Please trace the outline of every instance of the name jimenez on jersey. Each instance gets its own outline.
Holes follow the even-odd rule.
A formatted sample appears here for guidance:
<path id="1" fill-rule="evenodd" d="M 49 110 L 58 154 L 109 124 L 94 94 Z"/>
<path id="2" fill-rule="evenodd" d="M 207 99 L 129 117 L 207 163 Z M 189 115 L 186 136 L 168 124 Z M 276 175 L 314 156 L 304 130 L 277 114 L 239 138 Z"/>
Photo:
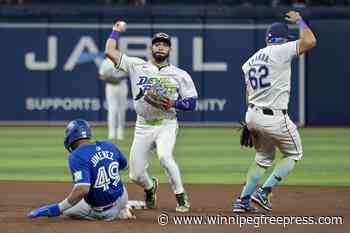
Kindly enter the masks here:
<path id="1" fill-rule="evenodd" d="M 110 151 L 104 150 L 103 151 L 99 151 L 94 154 L 91 158 L 91 160 L 90 160 L 93 165 L 93 167 L 96 167 L 97 165 L 101 160 L 108 159 L 113 161 L 114 160 L 113 155 L 114 157 L 114 153 Z M 96 149 L 99 150 L 99 148 Z"/>

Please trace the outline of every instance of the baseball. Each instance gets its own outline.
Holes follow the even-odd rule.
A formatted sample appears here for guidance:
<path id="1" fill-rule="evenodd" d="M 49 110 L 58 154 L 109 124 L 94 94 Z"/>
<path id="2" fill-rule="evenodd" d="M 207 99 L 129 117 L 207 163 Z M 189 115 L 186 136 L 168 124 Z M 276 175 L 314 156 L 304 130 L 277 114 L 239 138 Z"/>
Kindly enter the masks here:
<path id="1" fill-rule="evenodd" d="M 117 27 L 120 32 L 122 32 L 126 31 L 127 23 L 124 21 L 118 21 L 117 23 Z"/>

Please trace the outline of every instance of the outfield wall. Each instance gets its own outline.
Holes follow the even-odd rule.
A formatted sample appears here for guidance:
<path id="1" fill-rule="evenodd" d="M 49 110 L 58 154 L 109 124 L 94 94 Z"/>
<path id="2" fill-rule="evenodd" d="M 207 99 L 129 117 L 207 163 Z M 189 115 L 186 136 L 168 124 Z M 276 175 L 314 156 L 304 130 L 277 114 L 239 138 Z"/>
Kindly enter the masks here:
<path id="1" fill-rule="evenodd" d="M 6 18 L 0 22 L 0 51 L 6 60 L 1 67 L 2 81 L 0 88 L 0 97 L 4 111 L 0 115 L 0 121 L 64 121 L 79 117 L 94 121 L 106 121 L 106 115 L 104 93 L 104 84 L 97 79 L 97 67 L 103 55 L 102 51 L 112 23 L 116 17 L 108 14 L 104 17 L 91 15 L 80 17 L 63 15 L 57 16 L 27 16 L 25 20 L 17 16 L 15 20 Z M 197 87 L 199 94 L 199 105 L 194 113 L 179 114 L 180 120 L 188 122 L 236 122 L 244 118 L 244 84 L 240 67 L 251 54 L 263 45 L 266 27 L 274 20 L 270 18 L 237 19 L 225 16 L 221 18 L 206 16 L 194 18 L 179 16 L 166 17 L 162 16 L 138 17 L 129 12 L 129 16 L 121 17 L 130 22 L 128 31 L 120 38 L 120 47 L 126 54 L 148 58 L 149 54 L 147 45 L 153 32 L 163 31 L 173 35 L 173 50 L 171 61 L 190 73 Z M 344 39 L 350 34 L 350 20 L 343 19 L 338 21 L 317 19 L 310 19 L 309 22 L 319 38 L 318 47 L 307 57 L 293 62 L 291 100 L 289 110 L 291 118 L 300 124 L 315 125 L 350 125 L 350 110 L 344 108 L 344 100 L 350 97 L 346 88 L 350 83 L 345 61 L 348 46 Z M 131 99 L 127 116 L 129 121 L 133 121 L 135 117 Z M 343 36 L 334 37 L 334 33 L 328 29 L 330 24 L 337 32 L 341 31 Z M 293 33 L 297 35 L 298 31 L 292 28 Z"/>

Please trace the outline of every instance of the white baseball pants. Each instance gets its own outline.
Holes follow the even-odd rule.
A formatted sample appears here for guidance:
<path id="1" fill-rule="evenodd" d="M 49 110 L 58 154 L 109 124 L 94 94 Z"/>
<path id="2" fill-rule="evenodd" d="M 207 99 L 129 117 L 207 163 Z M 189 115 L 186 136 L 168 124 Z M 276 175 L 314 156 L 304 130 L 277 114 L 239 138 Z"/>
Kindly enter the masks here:
<path id="1" fill-rule="evenodd" d="M 296 126 L 289 118 L 288 114 L 283 114 L 282 110 L 273 110 L 273 115 L 264 114 L 261 108 L 255 106 L 253 107 L 249 107 L 245 119 L 249 129 L 254 136 L 254 144 L 256 151 L 256 161 L 259 165 L 266 166 L 271 166 L 275 158 L 276 147 L 283 153 L 284 157 L 289 157 L 295 160 L 299 160 L 302 158 L 303 154 L 301 139 Z"/>
<path id="2" fill-rule="evenodd" d="M 126 114 L 127 106 L 127 102 L 128 90 L 127 83 L 123 81 L 119 85 L 115 85 L 107 83 L 105 88 L 107 104 L 108 108 L 108 137 L 111 139 L 115 138 L 116 134 L 116 130 L 118 127 L 118 133 L 119 139 L 123 138 L 125 123 Z"/>
<path id="3" fill-rule="evenodd" d="M 134 138 L 130 153 L 129 176 L 134 182 L 142 186 L 146 190 L 152 188 L 152 181 L 147 171 L 152 154 L 152 150 L 155 148 L 161 164 L 165 170 L 172 188 L 175 194 L 184 193 L 184 188 L 179 168 L 173 157 L 173 151 L 175 146 L 178 127 L 177 119 L 170 120 L 166 119 L 160 121 L 159 125 L 151 125 L 140 117 L 138 117 L 135 128 Z"/>

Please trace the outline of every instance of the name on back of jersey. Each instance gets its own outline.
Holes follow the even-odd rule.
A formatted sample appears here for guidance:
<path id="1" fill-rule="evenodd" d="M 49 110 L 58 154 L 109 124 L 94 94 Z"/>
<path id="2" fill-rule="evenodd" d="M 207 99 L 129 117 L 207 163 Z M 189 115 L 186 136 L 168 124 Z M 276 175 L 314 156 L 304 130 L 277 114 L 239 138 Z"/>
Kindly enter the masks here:
<path id="1" fill-rule="evenodd" d="M 260 53 L 258 54 L 252 58 L 249 62 L 249 66 L 252 66 L 256 64 L 254 63 L 266 62 L 264 63 L 269 63 L 269 56 L 263 53 Z"/>
<path id="2" fill-rule="evenodd" d="M 114 153 L 109 151 L 103 150 L 104 151 L 99 151 L 94 154 L 91 158 L 91 160 L 90 160 L 93 165 L 93 167 L 96 167 L 98 163 L 102 160 L 106 159 L 111 160 L 115 160 L 113 159 Z"/>

